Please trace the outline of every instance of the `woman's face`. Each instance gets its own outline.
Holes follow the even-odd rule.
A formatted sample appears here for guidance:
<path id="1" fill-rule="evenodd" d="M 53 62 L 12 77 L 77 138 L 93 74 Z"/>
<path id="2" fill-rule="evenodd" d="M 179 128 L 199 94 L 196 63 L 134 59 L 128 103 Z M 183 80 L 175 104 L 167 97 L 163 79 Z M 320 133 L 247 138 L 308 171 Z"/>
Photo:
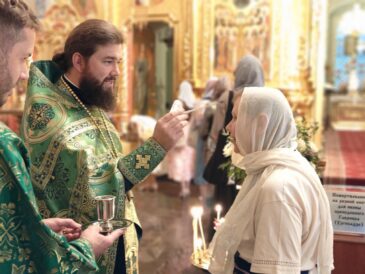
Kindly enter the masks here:
<path id="1" fill-rule="evenodd" d="M 232 112 L 232 119 L 226 127 L 227 131 L 228 131 L 232 142 L 234 146 L 234 152 L 239 153 L 239 150 L 236 142 L 235 135 L 237 118 L 241 95 L 240 97 L 237 97 L 234 103 L 233 109 Z"/>

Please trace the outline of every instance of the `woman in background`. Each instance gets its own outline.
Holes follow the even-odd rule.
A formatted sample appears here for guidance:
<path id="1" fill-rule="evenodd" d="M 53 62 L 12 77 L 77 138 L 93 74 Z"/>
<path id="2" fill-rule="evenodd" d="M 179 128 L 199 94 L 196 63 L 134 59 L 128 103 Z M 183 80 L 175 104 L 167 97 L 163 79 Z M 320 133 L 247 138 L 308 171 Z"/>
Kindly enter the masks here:
<path id="1" fill-rule="evenodd" d="M 191 118 L 189 122 L 183 129 L 184 135 L 177 143 L 168 153 L 166 157 L 166 160 L 168 168 L 168 177 L 173 180 L 180 183 L 181 185 L 180 197 L 184 198 L 190 194 L 190 183 L 194 175 L 194 166 L 195 152 L 194 148 L 190 144 L 189 140 L 190 134 Z M 184 81 L 180 84 L 178 98 L 183 104 L 184 109 L 188 110 L 193 108 L 195 104 L 195 96 L 191 85 L 188 81 Z"/>

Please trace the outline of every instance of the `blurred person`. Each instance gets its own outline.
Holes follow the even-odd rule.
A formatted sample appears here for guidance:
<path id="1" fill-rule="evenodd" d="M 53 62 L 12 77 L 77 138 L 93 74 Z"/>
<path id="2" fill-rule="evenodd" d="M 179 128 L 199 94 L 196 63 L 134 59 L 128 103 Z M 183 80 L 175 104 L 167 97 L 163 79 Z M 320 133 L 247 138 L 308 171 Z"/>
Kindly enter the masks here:
<path id="1" fill-rule="evenodd" d="M 251 87 L 245 88 L 241 96 L 237 96 L 232 113 L 232 119 L 226 127 L 232 139 L 234 150 L 241 157 L 235 158 L 233 164 L 246 171 L 247 176 L 232 206 L 225 217 L 225 221 L 219 226 L 209 247 L 212 256 L 209 270 L 211 274 L 252 273 L 310 273 L 329 274 L 333 268 L 333 232 L 329 202 L 326 193 L 316 172 L 309 162 L 296 150 L 297 146 L 296 140 L 297 132 L 292 111 L 286 98 L 278 89 Z"/>
<path id="2" fill-rule="evenodd" d="M 208 108 L 205 114 L 206 118 L 205 120 L 209 126 L 204 126 L 207 128 L 206 139 L 207 139 L 205 160 L 207 163 L 211 157 L 216 145 L 216 141 L 218 138 L 218 134 L 221 129 L 220 127 L 222 122 L 221 118 L 222 108 L 227 107 L 224 105 L 226 98 L 222 98 L 224 94 L 228 94 L 231 89 L 231 85 L 227 77 L 223 76 L 224 77 L 219 78 L 214 88 L 212 100 L 215 103 L 210 106 L 214 106 Z M 213 123 L 215 124 L 213 129 Z"/>
<path id="3" fill-rule="evenodd" d="M 166 153 L 182 135 L 187 116 L 180 113 L 169 113 L 158 120 L 152 136 L 142 145 L 128 155 L 123 155 L 119 134 L 105 112 L 112 112 L 116 105 L 116 82 L 120 72 L 119 67 L 121 60 L 123 38 L 121 32 L 112 24 L 100 19 L 91 19 L 83 22 L 74 28 L 68 36 L 64 46 L 64 52 L 55 55 L 52 61 L 40 61 L 33 63 L 30 69 L 30 76 L 21 130 L 27 147 L 30 149 L 32 181 L 40 210 L 43 216 L 48 217 L 66 216 L 84 224 L 97 220 L 95 205 L 95 196 L 112 195 L 116 197 L 114 221 L 128 219 L 133 223 L 125 229 L 125 233 L 98 261 L 99 273 L 138 273 L 138 240 L 141 236 L 142 230 L 134 205 L 132 188 L 145 179 L 164 157 Z"/>
<path id="4" fill-rule="evenodd" d="M 214 188 L 210 183 L 209 185 L 203 177 L 204 170 L 207 162 L 211 154 L 208 149 L 208 139 L 211 129 L 213 122 L 214 115 L 216 111 L 217 107 L 217 101 L 223 93 L 229 89 L 229 81 L 227 77 L 221 77 L 216 80 L 215 84 L 212 88 L 209 103 L 207 103 L 203 109 L 203 115 L 201 123 L 199 126 L 198 135 L 199 137 L 197 141 L 197 151 L 201 150 L 201 158 L 197 156 L 196 163 L 196 168 L 199 170 L 194 174 L 196 174 L 195 183 L 199 185 L 200 191 L 200 195 L 201 199 L 206 202 L 203 204 L 211 205 Z"/>
<path id="5" fill-rule="evenodd" d="M 211 77 L 207 82 L 202 98 L 195 103 L 195 107 L 197 110 L 192 113 L 191 122 L 191 133 L 196 135 L 195 141 L 196 146 L 195 147 L 196 151 L 195 166 L 194 183 L 200 186 L 206 184 L 206 181 L 203 177 L 203 173 L 205 166 L 205 146 L 211 124 L 211 122 L 208 116 L 206 116 L 208 107 L 210 110 L 214 107 L 211 107 L 215 86 L 218 80 L 218 77 Z M 211 114 L 211 111 L 208 112 Z"/>
<path id="6" fill-rule="evenodd" d="M 0 123 L 0 215 L 1 222 L 0 227 L 1 232 L 0 255 L 0 273 L 90 273 L 98 270 L 95 259 L 110 246 L 124 233 L 119 229 L 106 236 L 101 235 L 99 226 L 93 225 L 81 232 L 81 225 L 71 219 L 57 218 L 42 219 L 39 213 L 29 173 L 30 164 L 28 152 L 20 138 L 2 123 Z M 28 63 L 34 48 L 36 31 L 39 27 L 39 23 L 34 14 L 22 0 L 0 0 L 0 106 L 6 102 L 17 82 L 28 79 Z"/>
<path id="7" fill-rule="evenodd" d="M 175 145 L 168 153 L 166 160 L 168 168 L 168 178 L 180 183 L 181 187 L 179 197 L 184 198 L 190 195 L 190 183 L 193 178 L 194 174 L 194 169 L 195 149 L 191 145 L 192 142 L 188 139 L 192 136 L 190 135 L 191 121 L 191 117 L 190 117 L 188 125 L 184 127 L 184 134 Z M 182 102 L 184 110 L 188 110 L 193 109 L 196 101 L 191 84 L 185 80 L 180 84 L 179 89 L 178 100 Z"/>

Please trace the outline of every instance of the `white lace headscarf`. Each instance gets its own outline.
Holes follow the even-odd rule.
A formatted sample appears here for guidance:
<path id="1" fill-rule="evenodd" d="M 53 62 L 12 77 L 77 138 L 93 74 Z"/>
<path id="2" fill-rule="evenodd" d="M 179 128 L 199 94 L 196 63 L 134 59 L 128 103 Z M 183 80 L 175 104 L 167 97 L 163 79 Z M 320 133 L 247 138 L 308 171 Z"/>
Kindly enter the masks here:
<path id="1" fill-rule="evenodd" d="M 301 174 L 316 190 L 318 197 L 320 212 L 320 232 L 318 244 L 317 269 L 319 274 L 329 274 L 333 268 L 333 233 L 328 198 L 314 169 L 309 163 L 296 149 L 296 127 L 291 109 L 285 97 L 279 90 L 268 88 L 251 87 L 244 89 L 240 102 L 235 129 L 235 138 L 240 154 L 245 156 L 235 165 L 246 170 L 247 176 L 231 208 L 225 216 L 225 222 L 218 228 L 209 248 L 212 256 L 209 271 L 214 274 L 232 274 L 234 267 L 234 256 L 241 241 L 247 237 L 252 237 L 254 232 L 251 223 L 254 217 L 255 201 L 260 190 L 266 180 L 276 168 L 284 166 L 294 170 Z"/>

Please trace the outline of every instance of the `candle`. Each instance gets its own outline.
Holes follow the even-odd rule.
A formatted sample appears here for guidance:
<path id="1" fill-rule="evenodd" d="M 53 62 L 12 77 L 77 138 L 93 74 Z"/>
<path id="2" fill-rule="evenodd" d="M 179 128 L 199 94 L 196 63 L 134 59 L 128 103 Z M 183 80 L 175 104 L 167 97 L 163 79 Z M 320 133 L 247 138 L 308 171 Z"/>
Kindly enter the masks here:
<path id="1" fill-rule="evenodd" d="M 202 248 L 203 242 L 201 238 L 198 238 L 197 241 L 197 249 L 200 250 Z"/>
<path id="2" fill-rule="evenodd" d="M 202 208 L 200 207 L 192 207 L 190 211 L 193 218 L 194 218 L 198 219 L 200 214 L 201 214 L 201 212 Z"/>
<path id="3" fill-rule="evenodd" d="M 200 213 L 200 211 L 198 207 L 192 207 L 191 210 L 191 214 L 193 217 L 192 225 L 193 227 L 193 253 L 195 257 L 196 255 L 197 250 L 198 232 L 198 221 Z"/>
<path id="4" fill-rule="evenodd" d="M 197 223 L 195 218 L 193 218 L 192 227 L 193 225 L 193 249 L 194 253 L 196 252 L 197 242 Z"/>
<path id="5" fill-rule="evenodd" d="M 197 251 L 196 256 L 199 262 L 200 263 L 201 263 L 202 257 L 203 252 L 202 251 L 203 240 L 200 238 L 198 238 L 197 241 Z"/>
<path id="6" fill-rule="evenodd" d="M 220 219 L 220 215 L 222 210 L 222 206 L 219 204 L 218 203 L 215 207 L 215 211 L 217 212 L 217 221 L 221 220 Z"/>
<path id="7" fill-rule="evenodd" d="M 201 207 L 192 207 L 191 209 L 191 213 L 193 217 L 193 242 L 194 252 L 197 251 L 197 244 L 199 232 L 202 239 L 202 243 L 204 250 L 206 250 L 206 246 L 204 234 L 201 217 L 202 217 L 203 212 L 203 208 Z"/>
<path id="8" fill-rule="evenodd" d="M 200 232 L 201 238 L 202 236 L 203 249 L 206 250 L 206 244 L 204 234 L 202 223 L 203 208 L 202 207 L 198 207 L 197 214 L 198 212 L 198 221 Z"/>

